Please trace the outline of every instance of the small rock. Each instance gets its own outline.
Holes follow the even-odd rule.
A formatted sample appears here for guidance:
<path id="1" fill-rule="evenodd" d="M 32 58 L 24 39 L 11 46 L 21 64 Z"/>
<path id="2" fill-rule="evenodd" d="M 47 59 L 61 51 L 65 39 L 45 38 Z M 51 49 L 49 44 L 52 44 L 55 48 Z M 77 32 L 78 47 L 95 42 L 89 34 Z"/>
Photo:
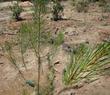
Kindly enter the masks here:
<path id="1" fill-rule="evenodd" d="M 78 89 L 84 86 L 84 82 L 74 85 L 73 89 L 74 87 L 74 89 Z"/>
<path id="2" fill-rule="evenodd" d="M 68 52 L 71 52 L 72 50 L 71 46 L 65 43 L 62 45 L 62 49 Z"/>
<path id="3" fill-rule="evenodd" d="M 74 28 L 69 27 L 69 29 L 68 27 L 65 31 L 65 35 L 72 36 L 77 36 L 79 34 L 75 31 L 77 30 Z"/>

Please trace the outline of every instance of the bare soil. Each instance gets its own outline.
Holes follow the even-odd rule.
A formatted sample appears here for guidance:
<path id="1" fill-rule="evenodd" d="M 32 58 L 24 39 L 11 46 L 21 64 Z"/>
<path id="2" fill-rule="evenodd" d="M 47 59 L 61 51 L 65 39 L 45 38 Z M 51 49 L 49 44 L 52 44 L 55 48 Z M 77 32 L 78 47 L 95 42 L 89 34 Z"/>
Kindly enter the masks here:
<path id="1" fill-rule="evenodd" d="M 59 33 L 57 32 L 63 31 L 65 35 L 64 43 L 70 45 L 74 45 L 81 43 L 86 43 L 91 45 L 99 43 L 103 41 L 110 41 L 110 13 L 103 13 L 103 15 L 107 18 L 102 18 L 102 16 L 101 9 L 95 5 L 93 6 L 91 5 L 88 12 L 86 13 L 79 13 L 74 10 L 71 5 L 69 1 L 65 1 L 61 3 L 65 6 L 63 20 L 55 22 L 50 20 L 50 14 L 46 15 L 46 31 L 50 31 L 54 34 Z M 25 84 L 25 82 L 21 76 L 18 72 L 10 63 L 7 59 L 1 48 L 0 49 L 0 95 L 22 95 L 23 90 L 24 91 L 28 91 L 26 92 L 31 93 L 33 92 L 33 88 L 32 88 Z M 12 38 L 15 37 L 22 22 L 30 21 L 32 17 L 32 11 L 31 13 L 29 9 L 30 7 L 27 6 L 23 8 L 28 10 L 22 13 L 22 15 L 26 20 L 18 22 L 14 21 L 11 17 L 12 13 L 8 7 L 8 4 L 1 7 L 0 7 L 0 44 L 5 43 L 3 42 L 8 41 Z M 81 88 L 73 89 L 75 88 L 66 89 L 59 94 L 62 95 L 110 95 L 110 68 L 104 76 L 100 76 L 99 79 L 93 82 L 81 84 Z M 61 63 L 55 66 L 56 70 L 57 70 L 55 80 L 55 95 L 62 89 L 64 88 L 64 86 L 62 82 L 62 75 L 63 67 L 64 69 L 66 63 L 68 63 L 68 57 L 65 52 L 64 49 L 63 45 L 62 45 L 59 50 L 57 54 L 57 57 L 55 57 L 54 62 L 60 61 L 59 62 Z M 36 67 L 37 67 L 35 63 L 37 59 L 34 57 L 34 53 L 30 49 L 25 56 L 27 60 L 25 60 L 27 65 L 27 69 L 26 71 L 22 65 L 20 65 L 20 68 L 24 76 L 27 80 L 36 80 L 37 78 L 37 71 Z M 46 75 L 45 73 L 47 69 L 47 65 L 45 61 L 45 60 L 42 61 L 43 65 L 43 69 L 41 79 L 41 84 L 46 85 L 45 81 Z M 21 61 L 19 57 L 20 55 L 18 52 L 18 50 L 14 50 L 14 53 L 19 56 L 18 57 L 19 61 L 18 59 L 19 65 Z M 47 48 L 44 48 L 44 54 L 47 50 Z M 0 2 L 0 6 L 3 4 L 1 3 Z M 70 94 L 73 93 L 75 94 Z"/>

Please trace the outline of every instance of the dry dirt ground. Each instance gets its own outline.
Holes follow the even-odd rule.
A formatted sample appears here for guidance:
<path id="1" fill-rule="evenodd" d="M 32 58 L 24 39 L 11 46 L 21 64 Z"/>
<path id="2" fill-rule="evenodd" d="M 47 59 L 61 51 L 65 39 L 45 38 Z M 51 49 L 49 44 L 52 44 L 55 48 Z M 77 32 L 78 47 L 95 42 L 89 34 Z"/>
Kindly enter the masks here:
<path id="1" fill-rule="evenodd" d="M 46 29 L 55 33 L 59 31 L 63 31 L 65 35 L 64 43 L 70 45 L 78 44 L 81 43 L 96 44 L 106 40 L 110 41 L 110 13 L 105 13 L 103 14 L 104 18 L 102 18 L 102 15 L 101 10 L 97 5 L 91 6 L 90 7 L 88 13 L 77 13 L 71 6 L 70 2 L 66 1 L 61 3 L 65 6 L 63 19 L 64 18 L 66 19 L 64 20 L 58 21 L 56 22 L 49 19 L 50 18 L 50 14 L 46 16 L 47 25 Z M 18 71 L 14 69 L 14 68 L 7 59 L 3 52 L 2 53 L 2 48 L 0 48 L 0 95 L 23 95 L 21 94 L 24 90 L 30 93 L 32 93 L 33 89 L 27 85 L 25 83 L 21 76 L 19 75 Z M 26 19 L 26 20 L 21 22 L 17 22 L 13 21 L 11 17 L 12 13 L 8 7 L 11 4 L 6 2 L 4 3 L 0 3 L 0 44 L 1 44 L 8 40 L 9 41 L 17 32 L 21 23 L 31 19 L 32 18 L 31 13 L 33 12 L 29 10 L 29 6 L 32 6 L 28 3 L 25 7 L 24 5 L 25 12 L 24 12 L 20 15 Z M 76 89 L 71 88 L 61 92 L 61 95 L 110 95 L 110 69 L 105 76 L 102 76 L 97 80 L 93 82 L 83 84 L 83 87 Z M 62 71 L 64 67 L 68 60 L 66 55 L 65 54 L 65 49 L 62 44 L 57 56 L 54 60 L 54 62 L 60 61 L 59 62 L 61 63 L 55 66 L 55 67 L 58 71 L 57 73 L 56 71 L 55 86 L 55 95 L 62 89 L 64 85 L 62 83 Z M 23 73 L 25 78 L 29 80 L 36 80 L 37 78 L 37 73 L 36 66 L 35 62 L 36 60 L 32 51 L 33 50 L 29 50 L 27 54 L 26 53 L 25 58 L 26 56 L 27 72 L 21 64 L 20 68 Z M 43 73 L 41 79 L 41 84 L 45 84 L 44 78 L 47 66 L 47 64 L 43 64 Z M 19 59 L 19 55 L 18 50 L 15 50 L 15 54 L 17 54 Z M 45 47 L 44 52 L 47 51 Z M 45 60 L 42 62 L 45 63 Z M 71 92 L 73 93 L 75 94 L 71 94 Z M 20 60 L 17 61 L 19 61 L 20 64 Z"/>

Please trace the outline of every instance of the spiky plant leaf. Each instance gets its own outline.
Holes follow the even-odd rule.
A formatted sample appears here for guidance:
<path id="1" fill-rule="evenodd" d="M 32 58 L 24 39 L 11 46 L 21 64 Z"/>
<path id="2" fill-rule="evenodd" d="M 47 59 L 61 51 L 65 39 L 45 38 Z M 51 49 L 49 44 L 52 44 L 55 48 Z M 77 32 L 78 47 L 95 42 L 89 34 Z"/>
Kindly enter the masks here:
<path id="1" fill-rule="evenodd" d="M 63 75 L 63 81 L 65 85 L 71 85 L 80 81 L 85 78 L 85 79 L 91 76 L 93 76 L 99 74 L 99 71 L 100 73 L 102 69 L 103 70 L 105 65 L 110 64 L 110 43 L 102 43 L 104 44 L 100 44 L 95 47 L 96 48 L 91 48 L 87 46 L 81 46 L 77 48 L 74 52 L 72 52 L 71 56 L 71 60 L 70 62 L 64 70 Z"/>

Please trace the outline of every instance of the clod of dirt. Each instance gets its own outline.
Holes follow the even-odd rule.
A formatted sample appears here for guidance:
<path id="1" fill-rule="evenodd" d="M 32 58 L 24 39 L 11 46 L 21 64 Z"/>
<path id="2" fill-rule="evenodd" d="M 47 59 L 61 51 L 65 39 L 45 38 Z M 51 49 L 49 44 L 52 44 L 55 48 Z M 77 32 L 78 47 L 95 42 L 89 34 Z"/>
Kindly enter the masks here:
<path id="1" fill-rule="evenodd" d="M 0 61 L 0 65 L 5 63 L 1 62 Z"/>
<path id="2" fill-rule="evenodd" d="M 64 43 L 62 45 L 62 49 L 67 52 L 72 52 L 72 48 L 71 45 Z"/>
<path id="3" fill-rule="evenodd" d="M 67 29 L 66 27 L 65 34 L 69 36 L 74 36 L 78 35 L 78 34 L 75 28 L 68 27 Z"/>

